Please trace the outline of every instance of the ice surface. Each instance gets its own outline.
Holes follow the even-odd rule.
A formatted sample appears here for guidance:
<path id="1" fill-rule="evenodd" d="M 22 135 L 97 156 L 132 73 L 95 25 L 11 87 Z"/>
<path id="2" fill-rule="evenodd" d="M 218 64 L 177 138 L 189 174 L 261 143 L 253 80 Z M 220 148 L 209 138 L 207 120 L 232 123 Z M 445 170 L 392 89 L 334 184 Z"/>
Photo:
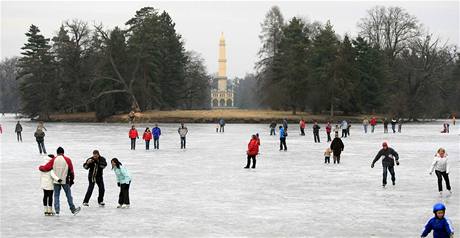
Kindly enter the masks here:
<path id="1" fill-rule="evenodd" d="M 97 187 L 94 192 L 89 207 L 84 207 L 77 216 L 71 215 L 65 197 L 61 193 L 61 217 L 44 217 L 42 213 L 42 191 L 40 187 L 38 166 L 42 161 L 33 134 L 37 123 L 24 121 L 23 143 L 17 143 L 14 132 L 15 118 L 2 116 L 3 133 L 1 137 L 1 237 L 231 237 L 418 237 L 426 221 L 432 216 L 431 206 L 441 200 L 437 194 L 436 176 L 427 174 L 437 147 L 446 147 L 452 167 L 450 177 L 454 193 L 451 197 L 441 199 L 447 204 L 447 213 L 456 228 L 460 230 L 459 183 L 459 125 L 449 134 L 440 134 L 442 121 L 424 124 L 403 124 L 403 134 L 383 134 L 380 124 L 375 134 L 364 134 L 360 125 L 353 124 L 350 138 L 344 139 L 345 148 L 340 165 L 324 164 L 323 152 L 326 147 L 324 125 L 321 131 L 322 144 L 314 144 L 310 123 L 305 138 L 298 135 L 297 125 L 290 124 L 287 142 L 288 152 L 278 152 L 278 138 L 269 136 L 268 124 L 227 124 L 224 134 L 215 133 L 215 124 L 188 124 L 187 149 L 182 152 L 176 124 L 160 124 L 163 133 L 158 151 L 145 151 L 143 143 L 138 142 L 136 151 L 129 151 L 128 124 L 56 123 L 46 123 L 45 146 L 53 154 L 58 146 L 62 146 L 76 167 L 76 181 L 72 191 L 75 203 L 81 205 L 87 186 L 87 171 L 82 168 L 83 161 L 90 156 L 93 149 L 99 149 L 106 159 L 117 157 L 132 174 L 133 180 L 130 191 L 131 209 L 116 209 L 119 189 L 116 185 L 114 173 L 107 167 L 104 177 L 106 188 L 105 200 L 106 208 L 97 207 Z M 397 186 L 381 189 L 381 161 L 371 170 L 370 163 L 385 139 L 399 153 L 401 165 L 396 168 Z M 243 170 L 246 161 L 245 152 L 250 135 L 257 132 L 261 135 L 261 153 L 257 160 L 257 170 Z M 139 124 L 139 132 L 153 124 Z"/>

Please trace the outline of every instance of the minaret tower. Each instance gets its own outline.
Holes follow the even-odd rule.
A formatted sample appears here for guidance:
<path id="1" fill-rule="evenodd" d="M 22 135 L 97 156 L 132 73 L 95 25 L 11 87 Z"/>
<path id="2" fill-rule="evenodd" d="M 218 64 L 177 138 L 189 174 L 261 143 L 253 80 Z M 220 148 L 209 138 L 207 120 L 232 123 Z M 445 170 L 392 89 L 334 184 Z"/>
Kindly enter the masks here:
<path id="1" fill-rule="evenodd" d="M 218 91 L 227 91 L 227 61 L 226 57 L 225 40 L 224 35 L 222 32 L 221 35 L 219 42 L 219 49 L 218 68 Z"/>

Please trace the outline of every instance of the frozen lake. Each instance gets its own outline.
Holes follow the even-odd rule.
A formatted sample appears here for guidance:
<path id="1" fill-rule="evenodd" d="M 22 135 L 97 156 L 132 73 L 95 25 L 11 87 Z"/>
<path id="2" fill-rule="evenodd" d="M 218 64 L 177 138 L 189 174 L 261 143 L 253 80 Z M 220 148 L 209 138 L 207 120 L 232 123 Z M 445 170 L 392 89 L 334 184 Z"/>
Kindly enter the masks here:
<path id="1" fill-rule="evenodd" d="M 403 134 L 384 134 L 381 124 L 374 134 L 364 134 L 360 125 L 353 124 L 350 138 L 344 139 L 345 148 L 340 165 L 324 164 L 323 152 L 327 146 L 323 124 L 320 135 L 322 143 L 314 144 L 310 123 L 304 137 L 299 136 L 297 125 L 290 124 L 287 142 L 288 152 L 278 152 L 278 137 L 270 137 L 267 124 L 228 124 L 223 134 L 215 133 L 215 124 L 188 124 L 187 150 L 180 150 L 180 141 L 177 132 L 178 124 L 160 124 L 163 133 L 158 151 L 145 151 L 143 142 L 138 140 L 136 151 L 131 151 L 127 124 L 46 123 L 45 146 L 49 153 L 55 153 L 57 147 L 62 146 L 73 161 L 76 172 L 75 184 L 72 189 L 75 205 L 81 205 L 88 185 L 87 171 L 81 166 L 96 148 L 108 160 L 116 156 L 131 173 L 133 180 L 130 190 L 131 209 L 116 209 L 119 189 L 116 184 L 115 176 L 108 166 L 104 172 L 106 208 L 97 207 L 97 187 L 93 193 L 89 207 L 84 207 L 76 217 L 70 213 L 65 197 L 61 191 L 61 217 L 43 217 L 40 174 L 37 168 L 42 161 L 33 134 L 36 127 L 36 122 L 23 122 L 23 143 L 18 143 L 14 132 L 15 118 L 2 116 L 0 173 L 1 195 L 1 237 L 238 237 L 419 237 L 426 222 L 432 215 L 432 205 L 441 200 L 446 203 L 448 216 L 456 229 L 460 230 L 459 170 L 460 150 L 459 124 L 448 134 L 440 134 L 442 122 L 403 125 Z M 369 165 L 385 140 L 400 154 L 400 165 L 396 169 L 396 187 L 381 188 L 381 161 L 372 170 Z M 427 174 L 435 152 L 440 147 L 445 147 L 452 166 L 450 177 L 454 194 L 448 198 L 440 198 L 437 191 L 436 176 Z M 246 157 L 245 153 L 250 134 L 261 133 L 261 146 L 256 170 L 245 170 Z M 145 127 L 154 125 L 141 124 L 136 127 L 141 135 Z"/>

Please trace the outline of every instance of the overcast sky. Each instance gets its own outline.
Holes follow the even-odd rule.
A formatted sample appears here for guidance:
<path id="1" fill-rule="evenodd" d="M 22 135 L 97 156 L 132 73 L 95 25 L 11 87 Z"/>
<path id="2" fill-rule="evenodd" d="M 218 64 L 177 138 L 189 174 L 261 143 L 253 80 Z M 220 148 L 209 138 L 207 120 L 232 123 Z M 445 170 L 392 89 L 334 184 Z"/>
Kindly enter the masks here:
<path id="1" fill-rule="evenodd" d="M 418 18 L 423 25 L 430 31 L 453 44 L 459 45 L 459 1 L 434 1 L 430 2 L 410 1 L 387 1 L 383 2 L 367 1 L 312 1 L 294 2 L 280 1 L 270 2 L 266 1 L 248 2 L 196 2 L 192 1 L 182 2 L 139 1 L 132 2 L 116 1 L 91 2 L 87 1 L 53 1 L 49 2 L 33 1 L 1 1 L 1 58 L 20 55 L 20 49 L 26 41 L 25 33 L 31 24 L 37 25 L 45 36 L 50 38 L 55 34 L 64 20 L 76 18 L 90 22 L 102 22 L 106 27 L 123 26 L 125 22 L 134 16 L 136 10 L 148 6 L 167 11 L 171 16 L 176 25 L 177 32 L 182 35 L 185 42 L 185 48 L 200 53 L 205 60 L 209 73 L 217 72 L 218 44 L 220 32 L 224 32 L 227 45 L 228 77 L 242 77 L 247 73 L 253 72 L 254 63 L 257 59 L 257 52 L 260 47 L 260 25 L 271 6 L 278 5 L 285 19 L 289 19 L 295 16 L 307 18 L 311 21 L 319 21 L 324 22 L 329 19 L 333 25 L 336 32 L 341 35 L 347 33 L 355 37 L 357 33 L 356 25 L 359 19 L 366 16 L 366 10 L 378 5 L 403 7 Z"/>

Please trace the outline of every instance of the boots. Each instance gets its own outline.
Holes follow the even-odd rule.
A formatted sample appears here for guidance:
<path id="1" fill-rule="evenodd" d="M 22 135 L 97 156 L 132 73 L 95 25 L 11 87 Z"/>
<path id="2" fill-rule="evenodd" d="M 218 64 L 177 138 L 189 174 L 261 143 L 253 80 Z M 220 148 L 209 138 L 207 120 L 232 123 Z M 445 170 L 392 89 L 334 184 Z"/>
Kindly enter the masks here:
<path id="1" fill-rule="evenodd" d="M 44 214 L 45 216 L 49 216 L 49 211 L 47 206 L 44 206 Z"/>
<path id="2" fill-rule="evenodd" d="M 54 216 L 55 215 L 53 211 L 52 206 L 48 206 L 48 215 L 50 216 Z"/>
<path id="3" fill-rule="evenodd" d="M 257 160 L 253 159 L 253 164 L 251 168 L 254 169 L 256 168 L 256 161 Z"/>

